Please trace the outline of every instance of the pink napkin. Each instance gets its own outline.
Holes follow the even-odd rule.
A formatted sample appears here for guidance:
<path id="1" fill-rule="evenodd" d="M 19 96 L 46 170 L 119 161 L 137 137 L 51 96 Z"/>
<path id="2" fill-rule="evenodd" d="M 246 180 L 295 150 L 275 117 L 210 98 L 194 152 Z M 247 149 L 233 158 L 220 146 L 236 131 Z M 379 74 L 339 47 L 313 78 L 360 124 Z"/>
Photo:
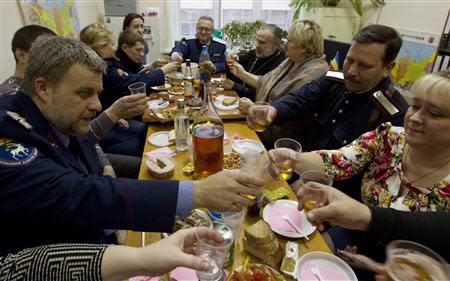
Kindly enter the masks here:
<path id="1" fill-rule="evenodd" d="M 321 276 L 324 278 L 324 281 L 328 281 L 334 280 L 332 281 L 339 280 L 350 280 L 345 274 L 339 271 L 333 271 L 323 267 L 317 265 L 315 266 L 319 268 Z M 306 263 L 304 263 L 301 270 L 300 275 L 300 281 L 313 280 L 318 280 L 311 271 Z"/>
<path id="2" fill-rule="evenodd" d="M 233 136 L 233 143 L 239 141 L 244 140 L 244 138 L 237 134 Z"/>
<path id="3" fill-rule="evenodd" d="M 286 232 L 296 232 L 296 230 L 287 222 L 280 216 L 283 214 L 287 214 L 292 222 L 298 227 L 302 230 L 301 216 L 299 211 L 295 207 L 291 207 L 278 204 L 274 201 L 268 205 L 270 206 L 268 220 L 270 226 L 278 230 Z"/>
<path id="4" fill-rule="evenodd" d="M 170 277 L 171 281 L 198 281 L 197 274 L 196 276 L 196 271 L 192 269 L 183 267 L 177 267 L 170 273 Z M 155 277 L 135 276 L 137 277 L 130 278 L 129 281 L 159 281 L 159 277 Z M 224 270 L 225 274 L 225 280 L 228 275 L 230 273 L 226 270 Z"/>
<path id="5" fill-rule="evenodd" d="M 143 153 L 151 159 L 153 160 L 160 156 L 165 156 L 171 158 L 176 155 L 175 151 L 172 149 L 165 147 L 157 149 L 156 149 L 149 152 Z"/>
<path id="6" fill-rule="evenodd" d="M 198 279 L 196 273 L 196 271 L 192 269 L 183 267 L 178 267 L 172 271 L 170 275 L 172 279 L 174 279 L 178 281 L 197 281 Z"/>

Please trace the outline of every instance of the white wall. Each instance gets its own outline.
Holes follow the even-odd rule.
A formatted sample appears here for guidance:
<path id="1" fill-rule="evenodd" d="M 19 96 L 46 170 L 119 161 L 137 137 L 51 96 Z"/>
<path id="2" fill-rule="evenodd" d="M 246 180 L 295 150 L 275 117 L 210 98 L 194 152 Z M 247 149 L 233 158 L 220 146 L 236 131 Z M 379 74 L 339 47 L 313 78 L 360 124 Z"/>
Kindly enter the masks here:
<path id="1" fill-rule="evenodd" d="M 24 25 L 24 24 L 19 8 L 17 0 L 0 0 L 0 77 L 0 83 L 14 73 L 15 63 L 11 49 L 11 41 L 15 31 Z M 93 22 L 102 22 L 104 14 L 104 4 L 103 0 L 74 0 L 76 4 L 81 28 Z"/>

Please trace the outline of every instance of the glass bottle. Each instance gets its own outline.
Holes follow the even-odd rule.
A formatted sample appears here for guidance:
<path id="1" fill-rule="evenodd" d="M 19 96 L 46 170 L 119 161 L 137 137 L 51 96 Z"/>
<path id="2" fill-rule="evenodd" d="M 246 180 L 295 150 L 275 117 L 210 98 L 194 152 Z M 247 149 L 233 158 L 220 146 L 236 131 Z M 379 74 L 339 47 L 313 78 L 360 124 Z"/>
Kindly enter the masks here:
<path id="1" fill-rule="evenodd" d="M 178 112 L 174 119 L 175 135 L 176 151 L 178 152 L 187 151 L 188 149 L 189 126 L 189 118 L 187 114 L 185 112 L 184 105 L 184 101 L 183 99 L 179 99 L 177 100 Z"/>
<path id="2" fill-rule="evenodd" d="M 184 75 L 184 91 L 185 101 L 187 102 L 193 97 L 194 91 L 194 76 L 192 75 L 192 71 L 190 63 L 190 59 L 186 59 L 186 69 Z"/>
<path id="3" fill-rule="evenodd" d="M 210 83 L 204 83 L 204 91 L 203 104 L 200 110 L 194 120 L 192 132 L 193 138 L 193 150 L 194 172 L 194 179 L 202 179 L 220 171 L 223 170 L 223 150 L 224 128 L 223 123 L 218 114 L 209 96 L 211 88 Z"/>

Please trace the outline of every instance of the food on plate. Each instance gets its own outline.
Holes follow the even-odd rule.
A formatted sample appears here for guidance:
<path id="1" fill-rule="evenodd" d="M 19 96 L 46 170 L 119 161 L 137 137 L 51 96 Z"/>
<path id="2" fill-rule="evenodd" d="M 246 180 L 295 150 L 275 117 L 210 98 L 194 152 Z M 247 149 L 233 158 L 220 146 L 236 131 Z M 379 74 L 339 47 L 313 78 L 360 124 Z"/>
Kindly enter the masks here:
<path id="1" fill-rule="evenodd" d="M 180 94 L 184 92 L 184 87 L 180 85 L 174 85 L 176 86 L 172 86 L 169 91 L 169 92 L 173 93 Z"/>
<path id="2" fill-rule="evenodd" d="M 283 273 L 293 278 L 295 278 L 295 265 L 299 258 L 299 247 L 298 243 L 290 241 L 287 241 L 285 248 L 285 255 L 283 258 L 280 269 Z"/>
<path id="3" fill-rule="evenodd" d="M 235 270 L 232 275 L 230 280 L 237 281 L 273 281 L 286 280 L 280 274 L 276 274 L 271 268 L 265 265 L 257 264 L 249 264 L 243 268 L 239 271 Z"/>
<path id="4" fill-rule="evenodd" d="M 238 154 L 235 152 L 231 152 L 229 153 L 225 153 L 223 157 L 224 164 L 224 168 L 227 169 L 231 170 L 234 169 L 239 169 L 240 167 L 240 159 L 239 154 Z"/>
<path id="5" fill-rule="evenodd" d="M 269 265 L 275 267 L 280 263 L 283 256 L 284 252 L 269 225 L 264 220 L 260 220 L 249 227 L 245 228 L 243 242 L 244 240 L 244 249 L 251 254 L 262 260 Z"/>
<path id="6" fill-rule="evenodd" d="M 228 97 L 224 99 L 223 98 L 222 104 L 225 106 L 230 106 L 236 103 L 237 102 L 237 98 L 235 97 Z"/>
<path id="7" fill-rule="evenodd" d="M 199 97 L 194 97 L 192 98 L 186 102 L 187 106 L 194 107 L 201 107 L 203 102 L 202 103 L 202 99 Z"/>
<path id="8" fill-rule="evenodd" d="M 175 164 L 174 163 L 171 159 L 163 156 L 161 156 L 154 159 L 148 159 L 145 163 L 151 176 L 157 179 L 163 179 L 171 177 L 173 175 L 174 171 Z"/>
<path id="9" fill-rule="evenodd" d="M 211 220 L 208 215 L 204 212 L 200 210 L 195 209 L 191 211 L 191 215 L 184 219 L 183 220 L 179 219 L 176 220 L 174 226 L 173 232 L 182 229 L 199 226 L 205 222 L 207 222 L 211 221 Z"/>

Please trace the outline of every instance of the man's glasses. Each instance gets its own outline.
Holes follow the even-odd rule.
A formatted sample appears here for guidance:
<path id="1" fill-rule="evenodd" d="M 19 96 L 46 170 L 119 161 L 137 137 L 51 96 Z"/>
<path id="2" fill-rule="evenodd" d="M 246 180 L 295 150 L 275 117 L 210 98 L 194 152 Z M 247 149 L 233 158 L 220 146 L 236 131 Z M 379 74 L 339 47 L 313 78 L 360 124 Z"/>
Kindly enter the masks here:
<path id="1" fill-rule="evenodd" d="M 197 31 L 201 32 L 205 32 L 207 33 L 212 32 L 212 29 L 203 27 L 197 27 Z"/>

